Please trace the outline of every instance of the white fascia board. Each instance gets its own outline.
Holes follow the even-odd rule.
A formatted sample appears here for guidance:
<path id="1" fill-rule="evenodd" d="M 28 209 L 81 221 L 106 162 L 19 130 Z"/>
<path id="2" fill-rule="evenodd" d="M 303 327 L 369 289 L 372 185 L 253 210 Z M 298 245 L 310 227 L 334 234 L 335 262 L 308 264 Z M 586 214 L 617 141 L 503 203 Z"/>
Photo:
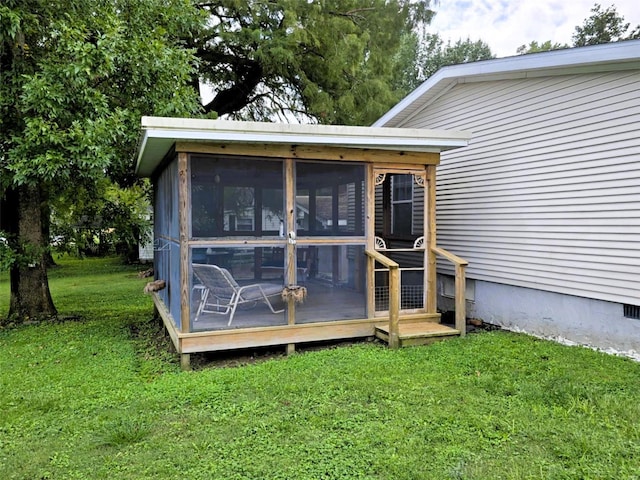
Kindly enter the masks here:
<path id="1" fill-rule="evenodd" d="M 440 130 L 409 129 L 301 124 L 286 124 L 259 122 L 249 122 L 161 117 L 142 117 L 142 129 L 155 137 L 173 136 L 177 139 L 186 140 L 196 140 L 281 143 L 346 145 L 351 144 L 359 146 L 367 144 L 381 146 L 388 142 L 399 144 L 431 145 L 436 146 L 442 141 L 469 140 L 469 133 Z"/>
<path id="2" fill-rule="evenodd" d="M 335 147 L 426 152 L 437 152 L 467 146 L 471 136 L 468 132 L 436 130 L 313 125 L 283 124 L 155 117 L 142 117 L 142 132 L 136 170 L 139 175 L 150 175 L 175 142 L 180 141 L 190 142 L 300 145 L 331 146 Z"/>
<path id="3" fill-rule="evenodd" d="M 400 126 L 417 111 L 421 110 L 443 92 L 456 84 L 484 81 L 536 77 L 547 75 L 558 75 L 632 69 L 640 69 L 640 40 L 625 41 L 578 48 L 571 48 L 468 63 L 444 67 L 418 87 L 374 123 L 372 127 L 395 127 Z"/>

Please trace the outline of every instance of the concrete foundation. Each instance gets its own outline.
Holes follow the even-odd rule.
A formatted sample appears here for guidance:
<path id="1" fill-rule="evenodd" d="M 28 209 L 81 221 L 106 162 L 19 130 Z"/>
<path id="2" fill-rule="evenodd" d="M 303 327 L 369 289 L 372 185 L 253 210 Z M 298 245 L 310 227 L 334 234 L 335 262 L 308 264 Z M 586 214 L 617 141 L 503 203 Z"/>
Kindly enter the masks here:
<path id="1" fill-rule="evenodd" d="M 621 304 L 526 288 L 481 281 L 475 281 L 475 301 L 467 301 L 467 318 L 476 318 L 509 329 L 518 329 L 535 335 L 547 337 L 561 337 L 579 344 L 605 349 L 614 349 L 619 351 L 640 350 L 640 320 L 625 318 Z M 442 311 L 453 310 L 453 299 L 439 295 L 438 306 Z"/>

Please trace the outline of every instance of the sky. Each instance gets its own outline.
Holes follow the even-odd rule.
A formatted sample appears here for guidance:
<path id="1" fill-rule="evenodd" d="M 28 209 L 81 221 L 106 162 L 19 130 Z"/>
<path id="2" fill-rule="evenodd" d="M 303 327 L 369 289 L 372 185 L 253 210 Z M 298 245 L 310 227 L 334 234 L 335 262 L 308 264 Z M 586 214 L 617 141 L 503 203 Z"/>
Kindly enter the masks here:
<path id="1" fill-rule="evenodd" d="M 540 43 L 550 40 L 554 43 L 570 44 L 576 26 L 583 26 L 584 20 L 592 15 L 591 10 L 595 3 L 599 3 L 603 10 L 614 4 L 617 11 L 632 28 L 640 24 L 640 3 L 636 0 L 440 0 L 433 8 L 438 12 L 428 29 L 429 33 L 438 33 L 444 41 L 450 40 L 454 42 L 460 39 L 482 40 L 489 45 L 493 53 L 498 57 L 515 56 L 517 48 L 534 40 Z"/>

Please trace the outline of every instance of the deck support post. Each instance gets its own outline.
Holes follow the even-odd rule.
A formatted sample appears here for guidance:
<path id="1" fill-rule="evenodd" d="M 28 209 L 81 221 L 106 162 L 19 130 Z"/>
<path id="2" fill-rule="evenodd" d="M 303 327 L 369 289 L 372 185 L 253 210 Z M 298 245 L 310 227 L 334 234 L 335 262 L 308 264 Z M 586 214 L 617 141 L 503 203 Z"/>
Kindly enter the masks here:
<path id="1" fill-rule="evenodd" d="M 291 343 L 286 345 L 286 355 L 289 356 L 294 354 L 295 352 L 295 344 L 293 343 Z"/>
<path id="2" fill-rule="evenodd" d="M 425 227 L 427 228 L 426 237 L 426 246 L 425 250 L 426 262 L 426 309 L 428 313 L 437 313 L 437 281 L 436 254 L 432 251 L 436 246 L 436 168 L 433 164 L 427 167 L 427 189 L 425 193 Z"/>
<path id="3" fill-rule="evenodd" d="M 190 371 L 191 369 L 191 355 L 182 353 L 180 355 L 180 364 L 181 370 L 186 371 Z"/>
<path id="4" fill-rule="evenodd" d="M 191 281 L 191 266 L 189 262 L 190 257 L 189 244 L 189 175 L 188 154 L 181 151 L 178 155 L 178 213 L 180 252 L 180 269 L 179 286 L 181 306 L 180 315 L 180 329 L 182 333 L 187 333 L 191 331 L 190 318 L 190 293 L 189 289 Z"/>
<path id="5" fill-rule="evenodd" d="M 460 336 L 464 336 L 466 332 L 466 281 L 465 272 L 468 265 L 467 261 L 439 247 L 432 247 L 431 250 L 434 255 L 440 255 L 455 265 L 455 328 L 460 331 Z"/>
<path id="6" fill-rule="evenodd" d="M 400 293 L 400 278 L 398 265 L 389 267 L 389 348 L 396 349 L 400 347 L 399 328 Z"/>
<path id="7" fill-rule="evenodd" d="M 455 273 L 455 328 L 460 331 L 460 336 L 465 336 L 466 332 L 466 282 L 465 273 L 466 265 L 462 264 L 456 264 Z"/>

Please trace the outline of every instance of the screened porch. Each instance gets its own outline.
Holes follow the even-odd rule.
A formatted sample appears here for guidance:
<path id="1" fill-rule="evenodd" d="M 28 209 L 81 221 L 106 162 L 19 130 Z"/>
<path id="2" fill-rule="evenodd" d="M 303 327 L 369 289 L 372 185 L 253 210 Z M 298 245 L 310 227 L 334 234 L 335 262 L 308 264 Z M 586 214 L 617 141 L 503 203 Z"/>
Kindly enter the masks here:
<path id="1" fill-rule="evenodd" d="M 151 176 L 154 186 L 154 261 L 156 278 L 165 280 L 166 288 L 154 294 L 154 302 L 180 353 L 284 344 L 289 352 L 299 342 L 373 336 L 378 326 L 395 322 L 396 336 L 400 317 L 414 321 L 438 322 L 435 294 L 435 170 L 441 149 L 463 146 L 468 136 L 459 132 L 433 132 L 417 130 L 262 124 L 144 117 L 138 174 Z"/>

